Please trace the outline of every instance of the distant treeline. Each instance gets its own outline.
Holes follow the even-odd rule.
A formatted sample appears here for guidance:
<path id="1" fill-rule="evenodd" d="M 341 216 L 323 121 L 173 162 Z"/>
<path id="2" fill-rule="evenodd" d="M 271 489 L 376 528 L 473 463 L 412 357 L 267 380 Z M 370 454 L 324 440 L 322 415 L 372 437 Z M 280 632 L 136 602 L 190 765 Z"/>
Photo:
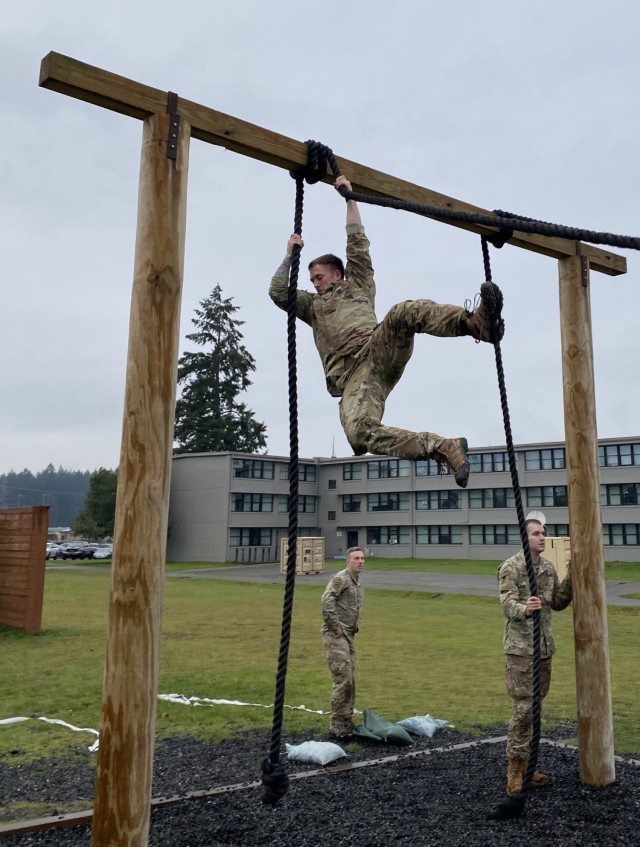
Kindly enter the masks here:
<path id="1" fill-rule="evenodd" d="M 13 471 L 0 475 L 0 508 L 34 505 L 45 505 L 50 507 L 49 526 L 71 526 L 83 508 L 89 487 L 91 471 L 72 471 L 61 468 L 55 469 L 52 464 L 42 471 L 34 473 L 25 469 L 17 473 Z"/>

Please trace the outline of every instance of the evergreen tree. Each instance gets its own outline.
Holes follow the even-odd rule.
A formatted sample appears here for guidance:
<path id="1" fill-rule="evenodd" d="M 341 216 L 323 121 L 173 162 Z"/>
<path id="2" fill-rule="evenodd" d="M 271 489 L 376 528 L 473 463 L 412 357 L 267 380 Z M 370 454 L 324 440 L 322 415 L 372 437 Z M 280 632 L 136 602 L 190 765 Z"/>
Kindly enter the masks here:
<path id="1" fill-rule="evenodd" d="M 113 535 L 115 515 L 117 480 L 117 472 L 101 468 L 90 475 L 89 488 L 83 509 L 78 515 L 72 527 L 75 534 L 86 538 L 99 539 Z"/>
<path id="2" fill-rule="evenodd" d="M 45 469 L 34 474 L 26 468 L 19 472 L 12 471 L 0 475 L 0 507 L 5 508 L 36 505 L 46 505 L 50 506 L 49 526 L 70 526 L 81 510 L 88 490 L 90 475 L 90 471 L 70 471 L 59 467 L 57 471 L 51 463 Z"/>
<path id="3" fill-rule="evenodd" d="M 201 302 L 192 321 L 197 330 L 186 337 L 206 350 L 200 352 L 184 353 L 178 364 L 178 382 L 182 387 L 182 393 L 176 404 L 175 441 L 177 446 L 175 452 L 216 452 L 231 451 L 258 452 L 266 448 L 266 425 L 255 420 L 253 412 L 237 400 L 238 395 L 252 384 L 248 374 L 255 370 L 255 360 L 242 344 L 243 337 L 238 328 L 245 323 L 232 316 L 239 309 L 232 304 L 232 298 L 222 299 L 221 287 L 217 284 L 209 297 Z"/>

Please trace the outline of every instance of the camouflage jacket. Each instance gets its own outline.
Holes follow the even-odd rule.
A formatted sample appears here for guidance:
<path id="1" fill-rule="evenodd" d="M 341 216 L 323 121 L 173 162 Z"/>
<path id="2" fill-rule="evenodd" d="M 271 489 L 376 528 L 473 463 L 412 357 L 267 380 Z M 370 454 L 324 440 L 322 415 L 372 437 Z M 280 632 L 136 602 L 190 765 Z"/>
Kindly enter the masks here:
<path id="1" fill-rule="evenodd" d="M 369 250 L 370 243 L 361 224 L 349 224 L 347 228 L 347 260 L 344 280 L 328 287 L 323 294 L 297 290 L 297 317 L 312 327 L 315 343 L 322 361 L 329 393 L 337 397 L 342 395 L 345 376 L 361 355 L 366 351 L 367 343 L 377 323 L 375 311 L 375 284 Z M 272 279 L 269 294 L 274 303 L 282 309 L 287 311 L 287 293 L 290 261 L 285 260 Z"/>
<path id="2" fill-rule="evenodd" d="M 523 550 L 501 564 L 498 573 L 501 607 L 506 619 L 504 633 L 503 645 L 505 654 L 529 656 L 533 655 L 533 618 L 525 616 L 526 601 L 531 595 L 524 554 Z M 540 658 L 549 658 L 556 652 L 556 646 L 551 627 L 551 610 L 559 611 L 567 607 L 572 599 L 572 585 L 570 574 L 560 583 L 553 564 L 542 557 L 534 567 L 538 585 L 538 594 L 542 600 L 542 607 L 540 611 Z"/>
<path id="3" fill-rule="evenodd" d="M 339 627 L 347 637 L 352 637 L 358 632 L 360 611 L 364 593 L 359 581 L 359 577 L 347 568 L 333 575 L 322 596 L 321 603 L 324 622 L 321 631 L 325 634 L 334 634 Z"/>

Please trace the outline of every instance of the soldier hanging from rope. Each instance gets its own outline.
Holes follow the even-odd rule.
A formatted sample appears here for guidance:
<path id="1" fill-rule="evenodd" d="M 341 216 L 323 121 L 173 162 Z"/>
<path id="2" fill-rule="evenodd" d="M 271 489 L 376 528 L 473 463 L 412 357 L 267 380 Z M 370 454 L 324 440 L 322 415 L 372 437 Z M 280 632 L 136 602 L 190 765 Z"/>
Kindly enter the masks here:
<path id="1" fill-rule="evenodd" d="M 315 343 L 323 364 L 329 394 L 340 398 L 340 421 L 355 455 L 369 453 L 394 456 L 414 461 L 431 458 L 452 470 L 458 487 L 466 487 L 469 474 L 467 438 L 447 438 L 431 432 L 414 432 L 381 424 L 386 400 L 400 378 L 412 354 L 415 333 L 422 333 L 441 337 L 470 336 L 479 341 L 496 342 L 502 338 L 504 327 L 500 312 L 503 297 L 493 282 L 481 285 L 480 304 L 474 311 L 425 299 L 407 301 L 393 306 L 380 323 L 374 311 L 376 289 L 367 240 L 356 201 L 348 199 L 346 216 L 347 258 L 346 272 L 341 259 L 331 254 L 320 256 L 309 263 L 310 279 L 317 293 L 297 290 L 297 317 L 312 327 Z M 286 311 L 288 282 L 292 255 L 295 246 L 303 247 L 301 236 L 294 234 L 289 238 L 286 256 L 272 279 L 269 294 L 275 304 Z M 343 185 L 351 192 L 351 183 L 340 175 L 333 184 L 337 190 Z"/>

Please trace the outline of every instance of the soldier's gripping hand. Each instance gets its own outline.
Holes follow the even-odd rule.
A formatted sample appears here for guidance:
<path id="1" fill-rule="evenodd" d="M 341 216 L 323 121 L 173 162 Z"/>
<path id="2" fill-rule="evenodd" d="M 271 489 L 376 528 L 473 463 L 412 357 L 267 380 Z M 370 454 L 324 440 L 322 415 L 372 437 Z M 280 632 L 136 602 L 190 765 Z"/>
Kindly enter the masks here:
<path id="1" fill-rule="evenodd" d="M 300 235 L 296 234 L 292 234 L 289 239 L 287 245 L 287 255 L 290 256 L 292 255 L 294 246 L 299 246 L 301 250 L 304 245 L 303 241 Z"/>
<path id="2" fill-rule="evenodd" d="M 542 599 L 538 596 L 530 596 L 527 601 L 525 611 L 525 617 L 531 617 L 535 611 L 539 611 L 542 606 Z"/>
<path id="3" fill-rule="evenodd" d="M 340 187 L 344 187 L 350 192 L 353 190 L 350 182 L 345 176 L 341 175 L 334 181 L 334 186 L 337 191 Z"/>

